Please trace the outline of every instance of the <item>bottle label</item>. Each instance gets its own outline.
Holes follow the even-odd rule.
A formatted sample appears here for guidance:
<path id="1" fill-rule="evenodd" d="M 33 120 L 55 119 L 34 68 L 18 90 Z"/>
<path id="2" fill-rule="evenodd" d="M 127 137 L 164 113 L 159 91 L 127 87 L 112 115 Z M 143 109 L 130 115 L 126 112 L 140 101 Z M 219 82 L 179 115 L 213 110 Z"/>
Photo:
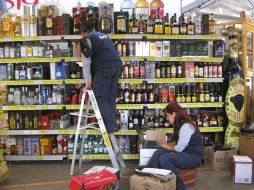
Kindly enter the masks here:
<path id="1" fill-rule="evenodd" d="M 222 74 L 222 66 L 220 64 L 218 67 L 218 78 L 222 78 L 223 77 Z"/>
<path id="2" fill-rule="evenodd" d="M 204 66 L 204 77 L 207 78 L 208 78 L 208 66 Z"/>
<path id="3" fill-rule="evenodd" d="M 194 68 L 194 76 L 197 77 L 199 76 L 199 67 L 196 65 Z"/>
<path id="4" fill-rule="evenodd" d="M 223 46 L 219 45 L 217 45 L 215 51 L 215 57 L 224 57 L 224 51 Z"/>
<path id="5" fill-rule="evenodd" d="M 218 69 L 216 65 L 214 66 L 213 67 L 213 77 L 216 78 L 217 78 L 218 74 L 217 76 L 218 72 L 217 74 L 218 71 L 216 70 Z"/>
<path id="6" fill-rule="evenodd" d="M 145 67 L 144 66 L 140 66 L 140 75 L 141 79 L 143 77 L 145 77 Z"/>
<path id="7" fill-rule="evenodd" d="M 131 32 L 131 33 L 135 34 L 138 33 L 139 28 L 137 27 L 132 27 Z"/>
<path id="8" fill-rule="evenodd" d="M 204 75 L 203 67 L 199 67 L 199 77 L 203 77 Z"/>
<path id="9" fill-rule="evenodd" d="M 3 26 L 2 24 L 3 28 L 4 33 L 5 32 L 8 32 L 10 30 L 10 26 L 9 22 L 2 22 Z"/>
<path id="10" fill-rule="evenodd" d="M 163 25 L 155 25 L 155 32 L 154 30 L 155 34 L 163 34 Z"/>
<path id="11" fill-rule="evenodd" d="M 179 33 L 179 27 L 172 27 L 172 34 L 174 35 L 178 35 Z"/>
<path id="12" fill-rule="evenodd" d="M 209 94 L 205 94 L 205 102 L 209 102 L 210 100 L 210 95 Z"/>
<path id="13" fill-rule="evenodd" d="M 151 33 L 150 34 L 154 33 L 154 28 L 151 26 L 147 26 L 147 33 Z"/>
<path id="14" fill-rule="evenodd" d="M 188 35 L 194 35 L 194 25 L 188 25 L 187 29 L 188 33 Z"/>
<path id="15" fill-rule="evenodd" d="M 158 9 L 156 8 L 151 8 L 150 12 L 151 18 L 154 22 L 157 18 L 158 13 Z M 160 18 L 164 18 L 164 8 L 160 8 Z"/>
<path id="16" fill-rule="evenodd" d="M 122 32 L 126 32 L 126 23 L 124 19 L 117 19 L 117 30 Z"/>
<path id="17" fill-rule="evenodd" d="M 133 124 L 136 125 L 138 124 L 138 119 L 133 119 Z"/>
<path id="18" fill-rule="evenodd" d="M 170 35 L 171 33 L 171 27 L 169 26 L 170 27 L 166 27 L 164 28 L 165 32 L 166 35 Z"/>
<path id="19" fill-rule="evenodd" d="M 210 102 L 215 102 L 215 98 L 212 94 L 210 97 Z"/>
<path id="20" fill-rule="evenodd" d="M 134 78 L 139 78 L 139 67 L 138 66 L 134 66 Z"/>
<path id="21" fill-rule="evenodd" d="M 47 18 L 46 23 L 47 28 L 52 28 L 53 26 L 53 19 L 51 18 Z"/>
<path id="22" fill-rule="evenodd" d="M 203 102 L 205 101 L 205 97 L 203 93 L 201 94 L 200 95 L 200 99 L 199 97 L 200 100 L 198 101 Z"/>
<path id="23" fill-rule="evenodd" d="M 101 27 L 102 31 L 111 31 L 111 23 L 109 19 L 102 19 Z M 126 28 L 125 25 L 123 26 Z M 126 29 L 125 30 L 126 33 Z"/>
<path id="24" fill-rule="evenodd" d="M 192 98 L 192 102 L 197 102 L 197 97 L 193 95 Z"/>
<path id="25" fill-rule="evenodd" d="M 136 18 L 140 18 L 140 14 L 143 18 L 143 20 L 148 20 L 149 18 L 149 7 L 145 8 L 140 8 L 138 7 L 135 9 L 136 13 Z"/>
<path id="26" fill-rule="evenodd" d="M 209 27 L 210 31 L 210 35 L 215 35 L 216 31 L 216 26 L 214 25 L 210 25 Z"/>
<path id="27" fill-rule="evenodd" d="M 180 34 L 186 34 L 187 30 L 186 26 L 181 26 L 180 29 Z"/>
<path id="28" fill-rule="evenodd" d="M 177 103 L 181 103 L 182 99 L 181 96 L 177 95 L 176 100 Z"/>
<path id="29" fill-rule="evenodd" d="M 191 96 L 189 94 L 186 98 L 186 102 L 189 103 L 191 102 Z"/>

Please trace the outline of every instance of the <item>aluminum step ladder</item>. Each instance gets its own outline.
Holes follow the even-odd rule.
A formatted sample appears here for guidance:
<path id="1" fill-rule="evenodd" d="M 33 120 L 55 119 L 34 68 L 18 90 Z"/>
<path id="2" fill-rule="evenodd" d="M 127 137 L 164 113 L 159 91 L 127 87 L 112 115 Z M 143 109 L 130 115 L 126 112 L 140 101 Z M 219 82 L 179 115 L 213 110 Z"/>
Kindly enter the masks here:
<path id="1" fill-rule="evenodd" d="M 87 90 L 83 93 L 80 107 L 79 112 L 73 113 L 71 113 L 71 115 L 78 116 L 78 121 L 75 135 L 74 148 L 72 159 L 70 175 L 73 175 L 75 163 L 76 159 L 79 159 L 79 167 L 81 168 L 83 160 L 84 146 L 85 139 L 86 135 L 86 130 L 89 129 L 100 130 L 110 157 L 111 162 L 113 167 L 118 169 L 126 167 L 124 161 L 114 134 L 108 134 L 98 106 L 94 93 L 92 90 Z M 83 130 L 81 147 L 80 149 L 80 153 L 81 154 L 77 155 L 77 150 L 79 134 L 80 130 Z M 96 117 L 99 127 L 94 127 L 95 123 L 88 124 L 88 118 L 93 118 Z M 86 111 L 84 114 L 84 108 L 86 96 L 88 99 L 86 106 Z M 89 110 L 93 110 L 94 114 L 89 113 Z M 84 122 L 84 126 L 81 126 L 82 119 Z"/>

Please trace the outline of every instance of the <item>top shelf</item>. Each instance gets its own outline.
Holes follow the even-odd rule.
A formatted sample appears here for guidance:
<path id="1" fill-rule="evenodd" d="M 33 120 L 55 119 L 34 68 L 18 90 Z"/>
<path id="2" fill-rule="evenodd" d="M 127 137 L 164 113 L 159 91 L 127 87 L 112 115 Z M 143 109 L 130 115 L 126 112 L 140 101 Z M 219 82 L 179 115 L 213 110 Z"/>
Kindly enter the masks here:
<path id="1" fill-rule="evenodd" d="M 171 40 L 175 39 L 184 40 L 222 40 L 222 36 L 208 35 L 165 35 L 147 34 L 111 34 L 113 35 L 109 35 L 112 39 L 117 40 L 115 39 L 138 40 L 146 39 L 157 40 Z M 25 37 L 0 37 L 0 42 L 12 42 L 31 41 L 50 41 L 69 40 L 77 40 L 81 39 L 81 35 L 56 35 L 52 36 L 45 36 Z"/>

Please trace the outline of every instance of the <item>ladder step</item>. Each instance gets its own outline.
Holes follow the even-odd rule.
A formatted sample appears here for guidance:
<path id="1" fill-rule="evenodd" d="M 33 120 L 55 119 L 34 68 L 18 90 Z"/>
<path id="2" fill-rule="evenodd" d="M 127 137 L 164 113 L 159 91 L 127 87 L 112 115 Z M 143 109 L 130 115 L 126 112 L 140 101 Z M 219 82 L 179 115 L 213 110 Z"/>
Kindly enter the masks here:
<path id="1" fill-rule="evenodd" d="M 86 113 L 81 115 L 83 116 L 81 117 L 92 118 L 96 117 L 95 114 Z M 74 112 L 70 113 L 70 115 L 77 116 L 79 116 L 79 112 Z"/>

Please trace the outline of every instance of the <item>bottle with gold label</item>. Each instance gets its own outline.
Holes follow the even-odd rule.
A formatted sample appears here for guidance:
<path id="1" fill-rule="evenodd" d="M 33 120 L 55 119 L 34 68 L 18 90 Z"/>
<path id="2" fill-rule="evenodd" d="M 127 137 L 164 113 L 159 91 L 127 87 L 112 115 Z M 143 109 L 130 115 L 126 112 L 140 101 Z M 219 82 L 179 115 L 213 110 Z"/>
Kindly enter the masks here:
<path id="1" fill-rule="evenodd" d="M 176 86 L 176 101 L 177 103 L 181 103 L 182 101 L 182 97 L 180 93 L 180 86 Z"/>
<path id="2" fill-rule="evenodd" d="M 192 85 L 192 93 L 191 100 L 193 103 L 197 102 L 197 98 L 198 100 L 197 95 L 197 90 L 196 85 Z"/>
<path id="3" fill-rule="evenodd" d="M 203 127 L 209 127 L 210 125 L 210 121 L 209 116 L 210 115 L 206 114 L 203 120 Z"/>
<path id="4" fill-rule="evenodd" d="M 5 37 L 13 37 L 14 35 L 14 23 L 12 19 L 12 15 L 10 14 L 7 15 L 2 18 L 2 29 Z"/>
<path id="5" fill-rule="evenodd" d="M 179 24 L 180 34 L 182 35 L 186 35 L 187 33 L 187 25 L 186 25 L 184 16 L 182 16 L 184 15 L 180 16 L 179 20 Z"/>
<path id="6" fill-rule="evenodd" d="M 164 30 L 163 32 L 163 23 L 160 17 L 160 14 L 158 14 L 157 17 L 156 21 L 155 19 L 154 28 L 154 33 L 157 34 L 163 34 Z M 160 7 L 159 9 L 158 7 L 158 12 L 159 12 Z"/>
<path id="7" fill-rule="evenodd" d="M 192 18 L 190 13 L 188 17 L 187 30 L 187 34 L 190 35 L 194 35 L 195 33 L 195 26 L 193 22 L 192 23 Z"/>
<path id="8" fill-rule="evenodd" d="M 210 119 L 210 127 L 218 127 L 218 123 L 217 118 L 214 114 L 211 114 Z"/>
<path id="9" fill-rule="evenodd" d="M 199 102 L 204 102 L 205 100 L 205 95 L 203 87 L 203 85 L 204 84 L 200 83 L 199 94 Z"/>
<path id="10" fill-rule="evenodd" d="M 187 86 L 186 100 L 187 103 L 190 103 L 192 99 L 191 96 L 191 87 L 188 83 L 187 85 L 186 88 Z"/>
<path id="11" fill-rule="evenodd" d="M 210 15 L 209 24 L 209 35 L 216 35 L 216 20 L 215 22 L 213 14 Z"/>
<path id="12" fill-rule="evenodd" d="M 169 21 L 169 15 L 170 14 L 166 13 L 166 17 L 164 27 L 164 34 L 169 35 L 173 34 L 172 33 L 171 29 L 171 25 Z"/>
<path id="13" fill-rule="evenodd" d="M 127 32 L 127 21 L 124 15 L 122 10 L 121 9 L 120 14 L 117 18 L 117 25 L 116 23 L 117 29 L 117 33 L 122 34 L 126 34 Z"/>
<path id="14" fill-rule="evenodd" d="M 196 62 L 194 68 L 194 77 L 197 78 L 199 77 L 199 66 Z"/>
<path id="15" fill-rule="evenodd" d="M 174 14 L 172 28 L 172 34 L 175 35 L 179 35 L 180 32 L 178 23 L 177 22 L 176 14 Z"/>
<path id="16" fill-rule="evenodd" d="M 131 28 L 131 34 L 138 34 L 139 29 L 137 25 L 137 21 L 135 20 L 134 19 L 133 26 Z"/>
<path id="17" fill-rule="evenodd" d="M 45 34 L 48 35 L 54 35 L 54 23 L 52 14 L 53 14 L 51 9 L 49 9 L 48 12 L 48 14 L 46 18 L 45 19 Z"/>
<path id="18" fill-rule="evenodd" d="M 16 19 L 14 31 L 14 36 L 17 37 L 21 37 L 21 16 L 17 16 Z"/>
<path id="19" fill-rule="evenodd" d="M 177 73 L 175 64 L 173 63 L 171 67 L 171 78 L 176 78 L 176 75 Z"/>
<path id="20" fill-rule="evenodd" d="M 146 24 L 146 33 L 149 34 L 153 34 L 154 32 L 154 24 L 152 20 L 151 21 L 151 16 L 149 16 L 149 19 L 147 23 Z"/>
<path id="21" fill-rule="evenodd" d="M 129 33 L 131 33 L 132 26 L 134 25 L 134 21 L 136 24 L 137 21 L 136 16 L 135 9 L 133 8 L 131 16 L 129 22 Z"/>
<path id="22" fill-rule="evenodd" d="M 142 17 L 144 16 L 140 15 L 140 18 L 138 22 L 138 26 L 139 30 L 138 31 L 139 34 L 145 34 L 145 23 Z"/>
<path id="23" fill-rule="evenodd" d="M 181 102 L 184 103 L 186 102 L 186 98 L 185 91 L 186 93 L 185 88 L 186 88 L 185 85 L 180 86 L 182 87 L 181 92 Z"/>
<path id="24" fill-rule="evenodd" d="M 204 87 L 205 95 L 205 102 L 210 102 L 210 98 L 209 85 L 207 84 L 206 83 Z"/>
<path id="25" fill-rule="evenodd" d="M 108 15 L 107 10 L 107 6 L 104 6 L 104 12 L 101 18 L 100 19 L 100 24 L 99 22 L 100 30 L 101 32 L 105 34 L 110 34 L 112 31 L 112 21 L 111 16 Z M 117 21 L 118 23 L 118 18 Z M 126 29 L 125 32 L 126 34 Z"/>

